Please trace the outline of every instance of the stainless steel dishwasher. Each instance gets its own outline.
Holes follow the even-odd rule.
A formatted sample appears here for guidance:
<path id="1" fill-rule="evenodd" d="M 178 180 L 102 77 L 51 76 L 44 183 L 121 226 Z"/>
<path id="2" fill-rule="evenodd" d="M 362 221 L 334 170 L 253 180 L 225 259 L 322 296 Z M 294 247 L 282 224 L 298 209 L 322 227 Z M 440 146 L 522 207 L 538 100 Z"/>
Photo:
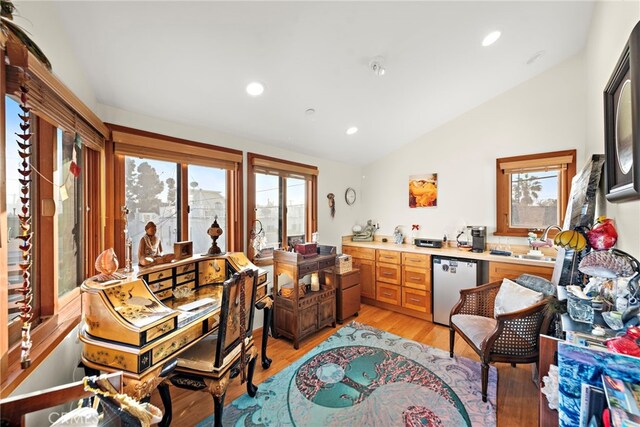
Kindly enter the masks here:
<path id="1" fill-rule="evenodd" d="M 460 294 L 460 290 L 475 287 L 481 283 L 482 277 L 481 269 L 482 265 L 481 261 L 466 259 L 451 258 L 447 257 L 433 256 L 432 261 L 433 314 L 433 322 L 449 326 L 449 318 L 451 310 L 455 304 L 459 301 Z"/>

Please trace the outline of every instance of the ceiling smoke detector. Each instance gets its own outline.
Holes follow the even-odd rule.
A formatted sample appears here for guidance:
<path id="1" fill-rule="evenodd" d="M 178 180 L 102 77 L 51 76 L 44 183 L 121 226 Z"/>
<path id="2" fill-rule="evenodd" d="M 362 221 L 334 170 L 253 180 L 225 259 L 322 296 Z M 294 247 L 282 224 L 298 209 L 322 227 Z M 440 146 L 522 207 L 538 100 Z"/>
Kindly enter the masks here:
<path id="1" fill-rule="evenodd" d="M 379 59 L 375 59 L 370 62 L 369 67 L 372 72 L 377 76 L 381 76 L 385 75 L 386 71 L 386 70 Z"/>

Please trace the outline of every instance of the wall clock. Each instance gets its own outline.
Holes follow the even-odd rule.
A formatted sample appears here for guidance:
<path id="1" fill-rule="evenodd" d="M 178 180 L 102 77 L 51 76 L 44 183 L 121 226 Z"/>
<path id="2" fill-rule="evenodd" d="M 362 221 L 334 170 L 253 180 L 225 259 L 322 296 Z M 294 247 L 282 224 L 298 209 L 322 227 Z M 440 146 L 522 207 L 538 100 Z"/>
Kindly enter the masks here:
<path id="1" fill-rule="evenodd" d="M 347 204 L 351 206 L 355 203 L 356 199 L 356 191 L 352 188 L 350 187 L 346 189 L 345 194 L 345 200 Z"/>

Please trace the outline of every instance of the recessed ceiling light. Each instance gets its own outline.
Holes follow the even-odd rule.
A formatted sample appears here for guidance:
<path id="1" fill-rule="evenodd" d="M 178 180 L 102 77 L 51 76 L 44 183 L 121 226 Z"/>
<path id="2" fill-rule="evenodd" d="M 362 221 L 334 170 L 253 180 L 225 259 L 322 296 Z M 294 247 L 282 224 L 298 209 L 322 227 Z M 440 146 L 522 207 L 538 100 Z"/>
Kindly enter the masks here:
<path id="1" fill-rule="evenodd" d="M 246 90 L 249 95 L 254 97 L 259 96 L 264 92 L 264 85 L 258 82 L 251 82 L 246 86 Z"/>
<path id="2" fill-rule="evenodd" d="M 348 135 L 352 135 L 358 132 L 358 128 L 354 126 L 351 126 L 353 127 L 349 127 L 346 131 L 347 136 Z"/>
<path id="3" fill-rule="evenodd" d="M 486 47 L 491 45 L 497 41 L 500 37 L 502 32 L 498 31 L 494 31 L 485 36 L 485 37 L 482 42 L 482 46 Z"/>
<path id="4" fill-rule="evenodd" d="M 311 108 L 309 108 L 305 110 L 305 114 L 308 115 L 312 115 L 316 113 L 315 109 Z"/>

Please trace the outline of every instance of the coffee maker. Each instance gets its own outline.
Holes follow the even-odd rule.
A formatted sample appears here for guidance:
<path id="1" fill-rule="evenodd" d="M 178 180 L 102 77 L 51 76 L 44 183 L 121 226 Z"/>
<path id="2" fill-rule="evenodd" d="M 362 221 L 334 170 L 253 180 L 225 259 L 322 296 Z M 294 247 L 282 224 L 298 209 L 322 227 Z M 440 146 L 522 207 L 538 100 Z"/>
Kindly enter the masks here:
<path id="1" fill-rule="evenodd" d="M 472 252 L 480 253 L 485 251 L 486 241 L 486 226 L 471 226 L 472 244 Z"/>

